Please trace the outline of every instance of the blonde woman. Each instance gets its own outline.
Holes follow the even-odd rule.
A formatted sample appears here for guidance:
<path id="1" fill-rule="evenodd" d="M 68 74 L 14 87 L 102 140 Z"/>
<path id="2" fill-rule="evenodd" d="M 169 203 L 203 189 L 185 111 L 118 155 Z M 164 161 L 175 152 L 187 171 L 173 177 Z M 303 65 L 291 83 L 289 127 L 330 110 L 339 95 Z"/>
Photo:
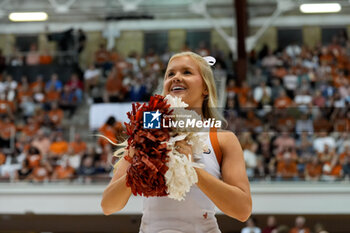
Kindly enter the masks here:
<path id="1" fill-rule="evenodd" d="M 173 200 L 167 197 L 156 197 L 144 198 L 143 205 L 143 215 L 140 229 L 141 233 L 170 232 L 220 232 L 215 216 L 215 206 L 219 208 L 222 212 L 231 217 L 243 222 L 249 218 L 252 208 L 252 204 L 249 183 L 246 173 L 244 160 L 241 146 L 237 138 L 232 132 L 224 131 L 217 132 L 213 130 L 208 137 L 208 151 L 204 152 L 200 162 L 204 164 L 206 168 L 196 168 L 198 179 L 197 183 L 186 196 L 184 201 Z M 211 118 L 220 119 L 220 116 L 215 109 L 217 100 L 216 89 L 213 74 L 209 64 L 203 57 L 191 52 L 185 52 L 174 55 L 169 61 L 164 78 L 163 95 L 171 95 L 179 97 L 189 105 L 189 109 L 193 109 L 205 119 Z M 122 210 L 128 201 L 132 192 L 130 188 L 126 186 L 126 172 L 130 164 L 123 158 L 118 165 L 115 174 L 103 194 L 101 205 L 105 215 L 109 215 L 115 212 Z M 184 140 L 177 144 L 178 151 L 187 155 L 192 154 L 192 149 Z M 134 153 L 132 149 L 126 152 L 131 157 Z"/>

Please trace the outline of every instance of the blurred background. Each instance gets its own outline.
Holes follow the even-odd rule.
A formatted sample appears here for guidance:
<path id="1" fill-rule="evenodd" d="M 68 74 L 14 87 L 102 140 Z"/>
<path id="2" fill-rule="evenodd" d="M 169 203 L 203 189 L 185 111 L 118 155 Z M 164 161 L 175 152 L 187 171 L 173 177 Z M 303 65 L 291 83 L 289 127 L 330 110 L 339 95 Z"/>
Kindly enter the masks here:
<path id="1" fill-rule="evenodd" d="M 219 107 L 228 122 L 228 128 L 238 136 L 242 146 L 253 197 L 253 215 L 245 224 L 228 217 L 219 212 L 217 216 L 222 232 L 277 233 L 326 233 L 350 233 L 350 46 L 350 1 L 258 0 L 55 0 L 0 0 L 0 232 L 138 232 L 142 208 L 141 197 L 132 197 L 124 210 L 120 213 L 105 217 L 100 207 L 101 196 L 112 175 L 113 152 L 116 148 L 106 140 L 92 135 L 98 133 L 106 136 L 114 142 L 122 142 L 125 138 L 123 122 L 127 121 L 126 112 L 130 111 L 132 102 L 148 101 L 150 96 L 161 92 L 163 76 L 169 59 L 173 53 L 191 50 L 203 56 L 214 56 L 217 61 L 213 68 L 219 96 Z M 306 5 L 311 3 L 333 3 L 330 5 Z"/>

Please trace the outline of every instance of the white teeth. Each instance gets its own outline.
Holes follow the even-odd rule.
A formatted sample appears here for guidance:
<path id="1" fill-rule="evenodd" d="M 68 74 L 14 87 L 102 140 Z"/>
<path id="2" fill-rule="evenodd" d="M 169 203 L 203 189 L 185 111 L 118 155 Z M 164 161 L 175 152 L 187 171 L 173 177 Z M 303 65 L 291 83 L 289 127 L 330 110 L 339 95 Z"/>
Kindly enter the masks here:
<path id="1" fill-rule="evenodd" d="M 185 90 L 185 88 L 180 86 L 176 86 L 171 89 L 172 91 L 177 90 Z"/>

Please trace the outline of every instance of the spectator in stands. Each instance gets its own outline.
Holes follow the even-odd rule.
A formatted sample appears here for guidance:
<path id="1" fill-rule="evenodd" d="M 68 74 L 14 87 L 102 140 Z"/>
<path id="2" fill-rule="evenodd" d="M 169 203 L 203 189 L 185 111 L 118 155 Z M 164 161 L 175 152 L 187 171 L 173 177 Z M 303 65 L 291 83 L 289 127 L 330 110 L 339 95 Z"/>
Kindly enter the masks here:
<path id="1" fill-rule="evenodd" d="M 84 85 L 82 81 L 81 81 L 76 73 L 73 73 L 71 76 L 70 80 L 67 83 L 67 84 L 73 92 L 74 92 L 78 99 L 78 102 L 81 102 L 83 99 L 83 95 Z"/>
<path id="2" fill-rule="evenodd" d="M 53 173 L 51 177 L 52 180 L 69 180 L 73 178 L 75 173 L 75 169 L 71 166 L 70 165 L 69 159 L 66 158 L 61 160 L 61 164 L 55 167 L 53 171 Z"/>
<path id="3" fill-rule="evenodd" d="M 254 100 L 258 103 L 263 104 L 261 105 L 266 105 L 270 103 L 271 101 L 271 88 L 268 86 L 267 86 L 265 82 L 261 82 L 259 87 L 258 85 L 254 90 Z"/>
<path id="4" fill-rule="evenodd" d="M 261 62 L 262 67 L 266 68 L 268 70 L 272 69 L 274 67 L 282 64 L 282 60 L 281 62 L 273 53 L 272 50 L 269 50 L 268 53 L 268 55 L 263 58 Z"/>
<path id="5" fill-rule="evenodd" d="M 274 78 L 273 78 L 271 82 L 272 82 L 271 93 L 272 102 L 273 104 L 275 100 L 279 97 L 281 92 L 285 90 L 284 89 L 281 85 L 280 79 Z"/>
<path id="6" fill-rule="evenodd" d="M 69 165 L 75 169 L 73 170 L 77 170 L 80 167 L 83 154 L 81 153 L 76 153 L 74 149 L 70 144 L 67 152 L 64 156 L 65 159 L 69 160 Z"/>
<path id="7" fill-rule="evenodd" d="M 112 66 L 111 65 L 109 61 L 110 56 L 108 50 L 107 52 L 106 45 L 104 44 L 100 44 L 99 48 L 95 53 L 95 66 L 102 69 L 103 71 L 102 75 L 103 74 L 105 76 L 107 71 L 111 69 Z"/>
<path id="8" fill-rule="evenodd" d="M 286 151 L 286 152 L 283 153 L 283 158 L 282 160 L 278 162 L 277 167 L 276 179 L 279 180 L 285 179 L 286 180 L 290 180 L 290 179 L 294 180 L 298 180 L 298 174 L 297 165 L 295 161 L 293 160 L 291 152 Z"/>
<path id="9" fill-rule="evenodd" d="M 95 175 L 96 171 L 96 168 L 92 165 L 94 165 L 94 158 L 90 156 L 86 156 L 88 157 L 83 158 L 81 167 L 78 169 L 77 174 L 82 177 L 82 181 L 85 183 L 90 183 L 92 180 L 92 176 Z"/>
<path id="10" fill-rule="evenodd" d="M 121 135 L 120 134 L 123 128 L 122 124 L 115 119 L 115 117 L 111 116 L 107 119 L 107 120 L 105 124 L 99 128 L 99 133 L 103 135 L 109 139 L 114 143 L 117 143 L 117 135 Z M 100 137 L 98 141 L 100 146 L 103 148 L 104 148 L 107 143 L 108 145 L 108 143 L 105 138 Z"/>
<path id="11" fill-rule="evenodd" d="M 300 55 L 302 51 L 300 46 L 295 42 L 294 42 L 290 44 L 285 48 L 285 50 L 289 57 L 294 58 Z"/>
<path id="12" fill-rule="evenodd" d="M 22 129 L 23 134 L 29 137 L 33 138 L 37 133 L 40 127 L 40 126 L 36 120 L 36 119 L 32 117 L 28 117 L 27 119 L 26 117 L 26 123 L 24 127 Z"/>
<path id="13" fill-rule="evenodd" d="M 251 216 L 246 222 L 246 227 L 244 227 L 241 231 L 241 233 L 261 233 L 261 229 L 258 227 L 257 226 L 257 220 L 253 217 Z"/>
<path id="14" fill-rule="evenodd" d="M 281 90 L 279 94 L 278 98 L 275 99 L 274 103 L 274 107 L 277 108 L 287 108 L 293 106 L 294 104 L 292 100 L 288 95 L 287 97 L 285 90 Z"/>
<path id="15" fill-rule="evenodd" d="M 330 159 L 325 161 L 323 165 L 323 173 L 321 179 L 325 181 L 334 181 L 341 178 L 342 174 L 343 176 L 342 170 L 342 166 L 339 161 L 339 155 L 333 153 Z"/>
<path id="16" fill-rule="evenodd" d="M 43 76 L 41 75 L 37 75 L 36 78 L 36 80 L 30 84 L 30 88 L 33 92 L 37 92 L 38 90 L 41 91 L 43 90 L 44 86 Z"/>
<path id="17" fill-rule="evenodd" d="M 288 132 L 284 131 L 277 137 L 273 143 L 273 144 L 276 148 L 274 152 L 275 155 L 279 154 L 285 151 L 296 151 L 296 142 L 294 138 L 290 136 Z"/>
<path id="18" fill-rule="evenodd" d="M 55 137 L 53 141 L 50 146 L 49 159 L 51 165 L 57 165 L 58 161 L 62 159 L 62 158 L 68 151 L 68 143 L 63 137 L 62 133 L 61 132 L 57 132 Z"/>
<path id="19" fill-rule="evenodd" d="M 85 154 L 86 150 L 87 150 L 87 146 L 85 142 L 83 140 L 82 142 L 81 135 L 78 133 L 76 133 L 74 137 L 74 141 L 70 142 L 69 147 L 73 149 L 73 153 L 75 154 L 79 154 L 81 155 Z"/>
<path id="20" fill-rule="evenodd" d="M 304 131 L 305 132 L 308 134 L 313 134 L 313 123 L 311 119 L 307 114 L 303 113 L 300 117 L 296 122 L 295 131 L 297 135 L 301 135 Z"/>
<path id="21" fill-rule="evenodd" d="M 30 50 L 27 55 L 26 58 L 26 65 L 30 66 L 39 65 L 40 57 L 39 53 L 37 49 L 37 45 L 35 44 L 31 44 L 30 49 Z"/>
<path id="22" fill-rule="evenodd" d="M 56 102 L 52 102 L 51 107 L 51 109 L 48 113 L 49 118 L 51 123 L 51 126 L 56 129 L 62 126 L 61 125 L 61 124 L 64 117 L 64 113 L 63 110 L 58 107 L 58 103 Z"/>
<path id="23" fill-rule="evenodd" d="M 140 78 L 136 77 L 134 80 L 134 84 L 131 88 L 129 92 L 129 95 L 130 101 L 143 101 L 145 100 L 146 92 L 146 87 L 144 84 L 143 80 Z"/>
<path id="24" fill-rule="evenodd" d="M 63 87 L 63 85 L 61 81 L 59 79 L 58 75 L 55 73 L 54 72 L 51 76 L 50 80 L 46 83 L 45 88 L 46 91 L 52 90 L 52 87 L 55 91 L 60 92 L 61 92 Z"/>
<path id="25" fill-rule="evenodd" d="M 3 153 L 2 148 L 0 150 L 0 166 L 4 164 L 6 161 L 6 154 Z"/>
<path id="26" fill-rule="evenodd" d="M 304 217 L 300 216 L 298 216 L 295 220 L 295 226 L 291 229 L 289 233 L 299 233 L 301 232 L 306 233 L 310 233 L 310 232 L 309 228 L 305 227 L 305 223 L 306 221 Z"/>
<path id="27" fill-rule="evenodd" d="M 295 95 L 294 100 L 295 105 L 300 108 L 299 109 L 300 111 L 305 112 L 307 111 L 307 109 L 312 107 L 312 97 L 308 90 L 299 90 L 301 91 L 296 91 L 297 94 Z"/>
<path id="28" fill-rule="evenodd" d="M 295 73 L 295 72 L 290 69 L 287 74 L 283 77 L 283 84 L 286 90 L 287 95 L 292 99 L 294 99 L 296 88 L 297 90 L 298 84 L 298 77 Z"/>
<path id="29" fill-rule="evenodd" d="M 346 145 L 343 153 L 340 154 L 339 157 L 340 164 L 342 165 L 343 175 L 346 178 L 344 179 L 350 180 L 350 145 Z"/>
<path id="30" fill-rule="evenodd" d="M 250 179 L 254 177 L 254 171 L 257 166 L 257 159 L 256 148 L 257 150 L 256 144 L 253 144 L 248 147 L 247 145 L 246 147 L 243 151 L 244 158 L 246 166 L 246 170 L 248 178 L 250 178 Z"/>
<path id="31" fill-rule="evenodd" d="M 39 129 L 34 137 L 32 143 L 31 141 L 31 146 L 35 147 L 39 150 L 41 155 L 46 159 L 50 151 L 51 142 L 50 138 L 46 135 L 43 129 Z"/>
<path id="32" fill-rule="evenodd" d="M 322 174 L 322 163 L 320 163 L 318 157 L 316 156 L 311 156 L 313 157 L 309 157 L 309 161 L 306 164 L 305 170 L 304 172 L 305 180 L 310 181 L 318 181 L 320 178 Z"/>
<path id="33" fill-rule="evenodd" d="M 22 166 L 21 167 L 15 174 L 15 180 L 17 181 L 21 181 L 25 180 L 25 181 L 29 180 L 30 177 L 34 169 L 29 167 L 29 163 L 28 159 L 24 159 L 22 162 Z"/>
<path id="34" fill-rule="evenodd" d="M 313 143 L 313 147 L 316 152 L 320 153 L 324 152 L 326 147 L 332 149 L 334 149 L 336 144 L 335 143 L 335 139 L 327 134 L 328 133 L 324 131 L 317 133 L 316 131 L 316 136 L 314 139 Z"/>
<path id="35" fill-rule="evenodd" d="M 89 95 L 91 94 L 91 89 L 92 89 L 98 85 L 98 83 L 101 73 L 100 75 L 100 70 L 95 67 L 94 64 L 90 64 L 89 68 L 85 71 L 84 76 L 84 89 L 86 94 Z"/>
<path id="36" fill-rule="evenodd" d="M 63 110 L 68 110 L 69 114 L 68 117 L 71 118 L 74 114 L 79 104 L 80 104 L 78 96 L 77 97 L 76 92 L 71 89 L 70 86 L 66 85 L 64 85 L 63 91 L 61 94 L 59 101 L 59 108 L 61 108 Z"/>
<path id="37" fill-rule="evenodd" d="M 326 98 L 322 95 L 320 90 L 315 90 L 315 93 L 313 97 L 312 102 L 313 105 L 318 107 L 321 108 L 325 107 L 326 103 Z"/>
<path id="38" fill-rule="evenodd" d="M 123 100 L 126 91 L 124 87 L 123 86 L 123 76 L 120 70 L 119 72 L 116 67 L 113 67 L 111 72 L 109 74 L 105 85 L 104 100 L 106 102 L 119 102 Z"/>
<path id="39" fill-rule="evenodd" d="M 203 57 L 211 55 L 210 54 L 210 52 L 206 45 L 205 41 L 200 41 L 199 44 L 198 48 L 196 52 L 198 54 Z"/>
<path id="40" fill-rule="evenodd" d="M 19 106 L 22 112 L 24 120 L 25 120 L 30 117 L 32 117 L 35 113 L 36 105 L 33 100 L 31 96 L 25 97 L 24 96 Z"/>
<path id="41" fill-rule="evenodd" d="M 16 127 L 13 121 L 7 116 L 6 115 L 1 123 L 0 121 L 0 148 L 11 148 L 11 139 L 14 139 L 16 132 Z"/>
<path id="42" fill-rule="evenodd" d="M 13 67 L 22 66 L 23 64 L 23 57 L 21 53 L 20 52 L 17 47 L 13 47 L 13 50 L 9 60 L 9 65 Z"/>
<path id="43" fill-rule="evenodd" d="M 248 75 L 247 80 L 249 86 L 253 88 L 255 88 L 260 85 L 261 82 L 267 83 L 267 77 L 263 74 L 261 69 L 258 67 L 254 69 L 254 74 L 252 74 Z"/>
<path id="44" fill-rule="evenodd" d="M 48 182 L 50 179 L 50 175 L 52 172 L 52 167 L 48 161 L 45 161 L 41 160 L 39 166 L 38 166 L 34 168 L 32 173 L 29 175 L 28 179 L 29 179 L 35 182 Z"/>
<path id="45" fill-rule="evenodd" d="M 267 221 L 267 225 L 262 231 L 262 233 L 272 233 L 273 230 L 277 228 L 277 221 L 275 217 L 276 216 L 268 216 Z"/>
<path id="46" fill-rule="evenodd" d="M 11 75 L 7 75 L 6 78 L 5 82 L 3 82 L 4 87 L 6 95 L 6 99 L 9 101 L 15 101 L 16 93 L 16 92 L 18 85 L 17 81 L 13 80 L 13 77 Z"/>
<path id="47" fill-rule="evenodd" d="M 314 231 L 312 232 L 317 233 L 328 233 L 328 231 L 326 231 L 324 226 L 320 223 L 316 223 L 314 226 Z"/>
<path id="48" fill-rule="evenodd" d="M 17 99 L 19 103 L 21 103 L 24 97 L 31 97 L 33 93 L 30 87 L 27 76 L 22 76 L 21 78 L 21 82 L 18 84 L 17 89 Z"/>

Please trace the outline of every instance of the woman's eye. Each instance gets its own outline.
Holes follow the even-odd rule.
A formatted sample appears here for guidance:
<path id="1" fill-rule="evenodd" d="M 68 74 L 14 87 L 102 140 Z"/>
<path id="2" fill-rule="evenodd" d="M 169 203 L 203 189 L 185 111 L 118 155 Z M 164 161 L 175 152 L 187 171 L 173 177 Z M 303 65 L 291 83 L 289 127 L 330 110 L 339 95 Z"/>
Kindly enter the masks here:
<path id="1" fill-rule="evenodd" d="M 185 71 L 184 74 L 191 74 L 191 72 L 189 71 Z"/>

